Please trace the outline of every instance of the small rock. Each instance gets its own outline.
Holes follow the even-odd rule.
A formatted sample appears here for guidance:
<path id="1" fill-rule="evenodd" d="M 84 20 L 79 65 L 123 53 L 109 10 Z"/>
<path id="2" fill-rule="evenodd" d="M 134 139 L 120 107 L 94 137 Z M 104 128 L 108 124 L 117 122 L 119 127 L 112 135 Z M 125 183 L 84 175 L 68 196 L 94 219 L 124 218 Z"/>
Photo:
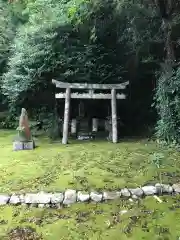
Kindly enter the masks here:
<path id="1" fill-rule="evenodd" d="M 19 196 L 15 195 L 12 195 L 10 198 L 9 203 L 15 205 L 22 203 L 21 202 Z"/>
<path id="2" fill-rule="evenodd" d="M 121 195 L 124 197 L 130 197 L 131 195 L 130 191 L 126 188 L 125 188 L 121 190 Z"/>
<path id="3" fill-rule="evenodd" d="M 103 195 L 96 192 L 91 192 L 90 195 L 91 200 L 95 202 L 101 202 L 103 197 Z"/>
<path id="4" fill-rule="evenodd" d="M 134 200 L 138 200 L 140 198 L 136 195 L 132 195 L 132 199 Z"/>
<path id="5" fill-rule="evenodd" d="M 63 203 L 64 205 L 68 205 L 72 204 L 76 202 L 76 191 L 74 190 L 70 190 L 70 189 L 66 191 L 64 195 L 64 199 Z"/>
<path id="6" fill-rule="evenodd" d="M 79 191 L 77 194 L 77 200 L 81 202 L 86 202 L 90 200 L 90 196 L 89 193 L 84 193 Z"/>
<path id="7" fill-rule="evenodd" d="M 58 203 L 62 203 L 64 198 L 64 194 L 62 193 L 54 193 L 53 195 L 52 193 L 51 199 L 51 203 L 55 204 Z"/>
<path id="8" fill-rule="evenodd" d="M 10 196 L 6 195 L 0 195 L 0 205 L 4 205 L 7 204 L 10 198 Z"/>
<path id="9" fill-rule="evenodd" d="M 153 195 L 157 193 L 157 190 L 155 186 L 146 186 L 142 187 L 142 189 L 145 195 L 150 196 L 148 195 Z"/>
<path id="10" fill-rule="evenodd" d="M 103 195 L 103 200 L 114 200 L 120 198 L 121 194 L 121 192 L 104 192 Z"/>
<path id="11" fill-rule="evenodd" d="M 164 193 L 168 193 L 169 194 L 173 193 L 173 187 L 171 186 L 170 185 L 157 183 L 155 186 L 158 194 Z"/>
<path id="12" fill-rule="evenodd" d="M 32 203 L 37 204 L 49 204 L 51 202 L 51 198 L 52 194 L 48 193 L 41 192 L 36 194 L 34 193 L 32 193 L 26 194 L 24 200 L 25 198 L 25 203 L 32 204 L 30 203 L 34 204 Z"/>
<path id="13" fill-rule="evenodd" d="M 129 189 L 129 191 L 130 191 L 132 195 L 136 195 L 138 197 L 142 197 L 143 196 L 143 192 L 141 188 L 136 188 L 134 189 Z"/>
<path id="14" fill-rule="evenodd" d="M 173 184 L 172 188 L 173 188 L 176 193 L 180 193 L 180 183 L 176 183 L 178 184 Z"/>

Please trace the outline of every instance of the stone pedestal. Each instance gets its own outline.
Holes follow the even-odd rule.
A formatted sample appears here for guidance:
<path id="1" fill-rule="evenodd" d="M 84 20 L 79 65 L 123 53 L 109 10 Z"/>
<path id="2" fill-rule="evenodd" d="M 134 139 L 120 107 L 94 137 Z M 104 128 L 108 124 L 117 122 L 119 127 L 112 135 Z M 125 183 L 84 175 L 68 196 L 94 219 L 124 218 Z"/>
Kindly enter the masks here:
<path id="1" fill-rule="evenodd" d="M 14 141 L 13 144 L 13 149 L 14 151 L 27 150 L 32 150 L 36 147 L 35 146 L 33 139 L 32 141 L 27 141 L 23 142 L 19 141 Z"/>

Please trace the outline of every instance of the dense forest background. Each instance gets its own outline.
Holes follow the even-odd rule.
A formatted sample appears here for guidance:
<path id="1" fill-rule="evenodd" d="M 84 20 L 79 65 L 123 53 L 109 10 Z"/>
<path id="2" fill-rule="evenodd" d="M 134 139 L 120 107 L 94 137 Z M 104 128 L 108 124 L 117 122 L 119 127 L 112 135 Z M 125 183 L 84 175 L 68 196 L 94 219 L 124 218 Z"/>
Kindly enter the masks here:
<path id="1" fill-rule="evenodd" d="M 135 129 L 141 129 L 145 126 L 154 126 L 157 137 L 166 142 L 179 142 L 180 138 L 180 9 L 180 1 L 176 0 L 47 0 L 12 0 L 6 1 L 0 0 L 0 107 L 0 111 L 8 110 L 9 114 L 1 122 L 1 127 L 13 127 L 13 123 L 22 106 L 28 109 L 29 114 L 36 119 L 45 118 L 51 122 L 55 115 L 57 103 L 54 98 L 55 90 L 51 83 L 52 78 L 63 81 L 72 82 L 113 83 L 123 82 L 129 80 L 128 99 L 119 106 L 122 119 L 130 133 Z"/>

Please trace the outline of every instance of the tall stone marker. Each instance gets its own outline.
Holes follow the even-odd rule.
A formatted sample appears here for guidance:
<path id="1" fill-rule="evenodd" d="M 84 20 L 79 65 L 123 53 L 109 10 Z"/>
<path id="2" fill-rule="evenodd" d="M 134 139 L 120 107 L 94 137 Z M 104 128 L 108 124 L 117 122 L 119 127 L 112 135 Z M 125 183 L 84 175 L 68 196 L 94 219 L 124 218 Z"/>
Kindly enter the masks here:
<path id="1" fill-rule="evenodd" d="M 32 138 L 30 129 L 28 121 L 28 117 L 26 109 L 22 108 L 21 113 L 19 120 L 19 127 L 17 129 L 18 133 L 13 142 L 13 149 L 14 151 L 21 150 L 33 150 L 35 148 L 35 144 Z"/>

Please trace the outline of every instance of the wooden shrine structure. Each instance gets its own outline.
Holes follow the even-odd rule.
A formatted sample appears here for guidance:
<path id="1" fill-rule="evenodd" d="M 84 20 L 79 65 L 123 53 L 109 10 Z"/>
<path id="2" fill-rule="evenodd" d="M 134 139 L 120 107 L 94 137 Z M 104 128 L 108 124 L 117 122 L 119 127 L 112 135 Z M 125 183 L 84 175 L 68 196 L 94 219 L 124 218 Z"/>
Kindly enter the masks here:
<path id="1" fill-rule="evenodd" d="M 111 111 L 112 131 L 112 140 L 113 144 L 118 142 L 117 120 L 117 111 L 116 100 L 119 99 L 126 99 L 126 95 L 122 93 L 117 93 L 118 90 L 121 90 L 126 88 L 129 83 L 130 82 L 126 82 L 118 84 L 100 84 L 78 83 L 69 83 L 61 82 L 56 80 L 52 80 L 52 83 L 58 88 L 62 89 L 66 89 L 66 91 L 62 93 L 59 93 L 55 94 L 55 98 L 58 99 L 65 99 L 64 117 L 63 128 L 63 133 L 62 144 L 67 144 L 68 142 L 69 116 L 70 118 L 70 100 L 73 99 L 110 99 L 111 101 Z M 71 89 L 86 90 L 86 92 L 84 93 L 72 92 Z M 100 90 L 100 91 L 104 90 L 108 90 L 112 92 L 108 93 L 95 93 L 96 90 Z"/>

